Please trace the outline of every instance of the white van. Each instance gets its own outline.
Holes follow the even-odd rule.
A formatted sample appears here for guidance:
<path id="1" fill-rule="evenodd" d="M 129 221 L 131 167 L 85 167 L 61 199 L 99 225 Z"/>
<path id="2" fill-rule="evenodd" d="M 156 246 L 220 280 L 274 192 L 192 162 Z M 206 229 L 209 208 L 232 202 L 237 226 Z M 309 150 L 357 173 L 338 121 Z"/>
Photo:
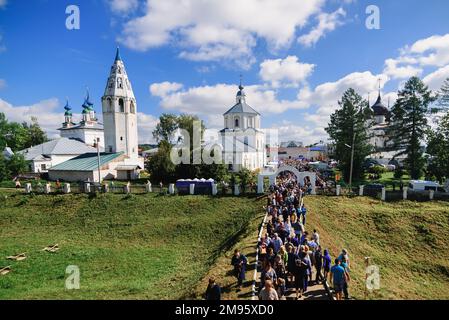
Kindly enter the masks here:
<path id="1" fill-rule="evenodd" d="M 432 190 L 441 192 L 445 192 L 444 188 L 438 183 L 437 182 L 429 181 L 418 180 L 414 180 L 409 182 L 409 189 L 416 191 L 425 191 Z"/>

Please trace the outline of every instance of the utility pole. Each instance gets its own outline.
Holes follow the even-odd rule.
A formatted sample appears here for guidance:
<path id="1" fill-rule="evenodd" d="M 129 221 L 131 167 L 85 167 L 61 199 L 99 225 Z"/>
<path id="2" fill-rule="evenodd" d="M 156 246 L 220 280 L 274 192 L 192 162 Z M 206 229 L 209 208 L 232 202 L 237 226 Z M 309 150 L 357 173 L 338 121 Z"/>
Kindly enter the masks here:
<path id="1" fill-rule="evenodd" d="M 98 170 L 99 180 L 99 184 L 101 188 L 101 175 L 100 162 L 101 164 L 100 157 L 100 148 L 99 146 L 100 138 L 96 138 L 97 157 Z"/>
<path id="2" fill-rule="evenodd" d="M 353 130 L 353 131 L 352 150 L 351 151 L 351 161 L 350 170 L 349 185 L 350 193 L 352 193 L 352 188 L 353 170 L 354 153 L 355 151 L 355 139 L 356 137 L 355 130 Z"/>

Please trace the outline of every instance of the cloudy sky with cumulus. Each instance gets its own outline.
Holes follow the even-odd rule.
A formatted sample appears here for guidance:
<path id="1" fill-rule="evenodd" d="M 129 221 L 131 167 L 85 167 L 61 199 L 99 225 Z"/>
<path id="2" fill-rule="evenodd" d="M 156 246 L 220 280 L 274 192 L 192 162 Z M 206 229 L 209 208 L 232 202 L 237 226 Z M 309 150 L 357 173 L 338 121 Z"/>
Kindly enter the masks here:
<path id="1" fill-rule="evenodd" d="M 326 139 L 325 127 L 343 92 L 351 86 L 373 103 L 377 95 L 379 78 L 385 102 L 394 103 L 398 89 L 410 76 L 419 75 L 432 89 L 437 90 L 449 75 L 449 23 L 447 19 L 449 4 L 446 0 L 373 0 L 226 0 L 98 0 L 88 1 L 0 0 L 0 109 L 11 121 L 27 121 L 34 115 L 52 138 L 56 136 L 58 127 L 63 120 L 63 107 L 67 96 L 76 116 L 80 112 L 85 90 L 89 87 L 97 112 L 101 110 L 100 103 L 117 44 L 120 48 L 138 102 L 140 143 L 152 142 L 152 131 L 160 114 L 166 112 L 198 114 L 209 128 L 221 128 L 223 113 L 234 104 L 239 79 L 242 74 L 248 103 L 262 114 L 262 127 L 278 129 L 281 140 L 300 140 L 308 144 Z M 66 7 L 70 4 L 78 5 L 81 13 L 81 30 L 66 30 Z M 380 30 L 368 30 L 365 25 L 366 9 L 371 4 L 380 8 Z"/>

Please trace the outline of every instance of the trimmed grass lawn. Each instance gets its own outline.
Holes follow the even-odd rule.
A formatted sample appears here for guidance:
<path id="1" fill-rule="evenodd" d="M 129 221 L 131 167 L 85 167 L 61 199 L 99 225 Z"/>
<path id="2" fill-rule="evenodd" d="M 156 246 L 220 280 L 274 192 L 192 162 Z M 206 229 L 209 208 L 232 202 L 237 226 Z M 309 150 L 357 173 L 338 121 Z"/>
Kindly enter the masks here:
<path id="1" fill-rule="evenodd" d="M 218 257 L 228 250 L 254 217 L 260 213 L 261 203 L 253 198 L 191 196 L 125 195 L 103 194 L 95 196 L 82 195 L 30 196 L 3 190 L 0 194 L 0 266 L 12 266 L 12 272 L 0 278 L 0 299 L 178 299 L 194 297 L 197 284 L 205 275 Z M 79 266 L 81 274 L 81 290 L 65 290 L 66 268 L 69 264 Z M 23 253 L 27 253 L 28 258 L 20 263 L 6 260 L 7 256 Z M 55 253 L 42 252 L 43 247 L 58 243 L 61 249 Z"/>

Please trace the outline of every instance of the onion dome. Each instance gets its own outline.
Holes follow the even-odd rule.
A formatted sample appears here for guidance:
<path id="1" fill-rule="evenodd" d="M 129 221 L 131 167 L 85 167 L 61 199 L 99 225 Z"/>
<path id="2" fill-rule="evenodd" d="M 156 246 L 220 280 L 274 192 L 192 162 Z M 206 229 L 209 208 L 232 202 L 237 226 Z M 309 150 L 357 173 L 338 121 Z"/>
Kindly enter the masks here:
<path id="1" fill-rule="evenodd" d="M 389 112 L 387 107 L 382 103 L 382 101 L 380 93 L 377 100 L 373 106 L 371 107 L 373 111 L 375 116 L 387 116 Z"/>

